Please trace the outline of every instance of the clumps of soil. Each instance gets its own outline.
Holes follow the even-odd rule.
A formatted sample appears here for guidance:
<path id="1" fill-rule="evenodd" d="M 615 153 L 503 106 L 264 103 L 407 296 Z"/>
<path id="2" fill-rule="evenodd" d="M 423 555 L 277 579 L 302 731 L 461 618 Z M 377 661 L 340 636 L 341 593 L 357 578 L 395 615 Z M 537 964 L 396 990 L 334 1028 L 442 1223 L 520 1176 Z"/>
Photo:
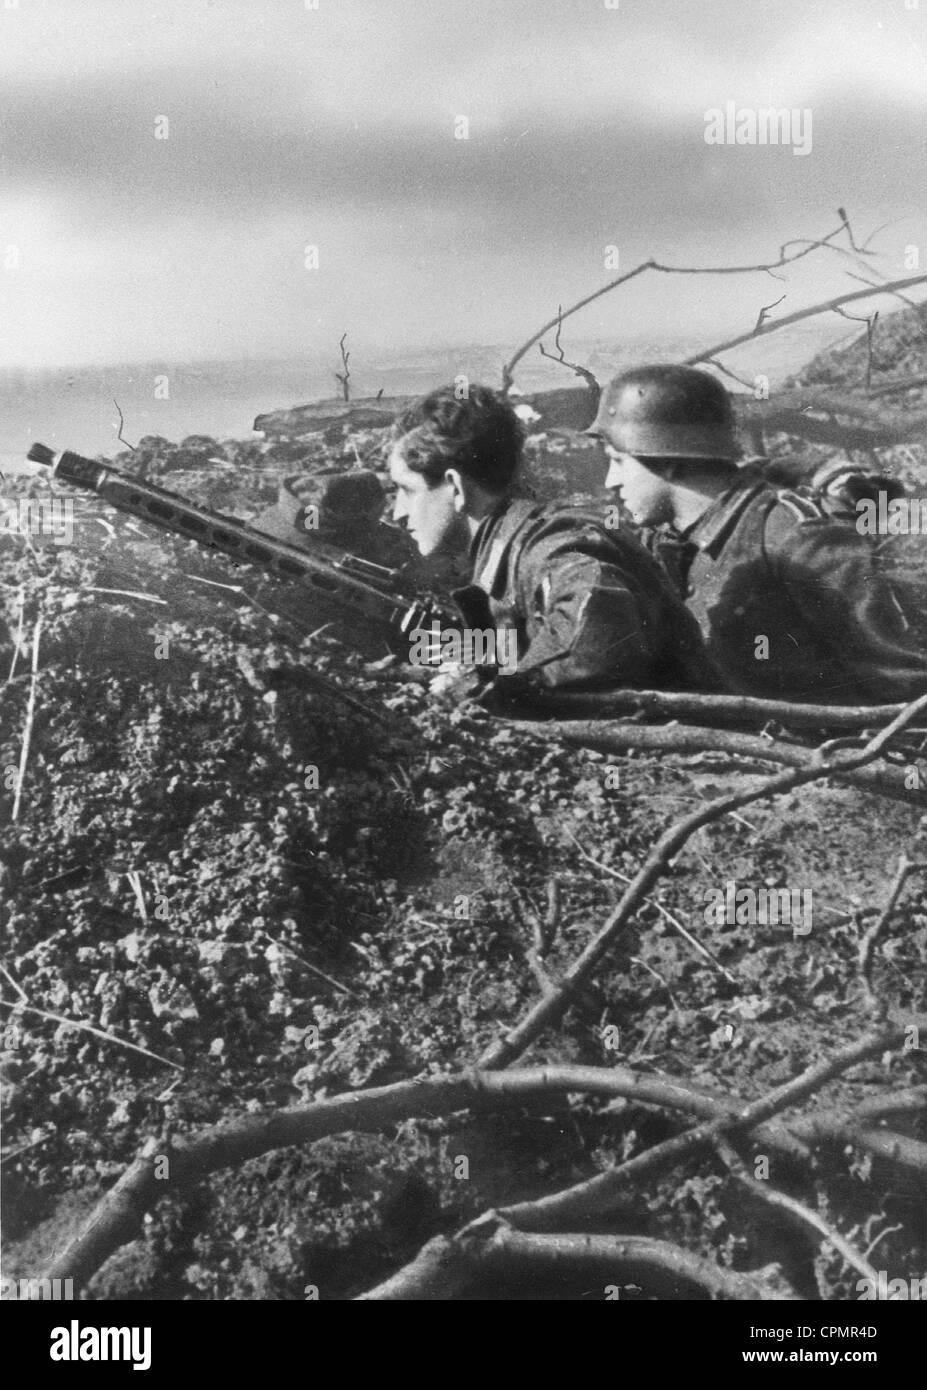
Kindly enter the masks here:
<path id="1" fill-rule="evenodd" d="M 153 1136 L 164 1143 L 225 1119 L 411 1077 L 465 1069 L 537 994 L 527 962 L 533 925 L 556 879 L 561 911 L 545 967 L 554 978 L 596 931 L 658 833 L 704 798 L 742 778 L 720 758 L 616 757 L 556 746 L 478 711 L 439 706 L 422 686 L 370 667 L 344 643 L 223 590 L 190 585 L 191 572 L 248 590 L 252 577 L 184 542 L 133 531 L 107 513 L 112 535 L 88 512 L 70 547 L 8 543 L 0 554 L 7 630 L 43 619 L 34 722 L 18 819 L 10 820 L 32 677 L 21 657 L 0 706 L 0 923 L 4 931 L 5 1208 L 10 1272 L 35 1277 L 53 1246 Z M 578 996 L 563 1026 L 538 1041 L 526 1061 L 622 1062 L 754 1098 L 866 1026 L 855 973 L 858 915 L 881 905 L 897 848 L 921 843 L 916 813 L 851 791 L 815 787 L 748 810 L 699 832 L 655 893 L 738 980 L 733 987 L 652 906 L 644 910 L 594 985 Z M 301 1299 L 312 1285 L 326 1298 L 349 1298 L 391 1272 L 436 1231 L 451 1231 L 488 1207 L 554 1190 L 674 1132 L 679 1122 L 638 1105 L 573 1099 L 439 1121 L 416 1117 L 384 1136 L 346 1135 L 268 1155 L 181 1194 L 166 1189 L 141 1238 L 113 1257 L 83 1293 L 94 1298 Z M 771 1223 L 709 1159 L 653 1184 L 614 1216 L 613 1229 L 674 1239 L 741 1270 L 777 1261 L 805 1297 L 854 1297 L 846 1269 Z M 921 1269 L 927 1244 L 921 1192 L 850 1150 L 829 1153 L 819 1167 L 820 1200 L 838 1226 L 865 1244 L 888 1226 L 878 1257 L 889 1271 Z M 245 517 L 266 504 L 278 466 L 260 447 L 196 440 L 175 451 L 159 440 L 142 450 L 148 475 Z M 703 921 L 707 894 L 727 881 L 814 889 L 815 928 L 802 939 L 774 927 L 714 926 Z M 927 896 L 915 879 L 881 942 L 876 987 L 897 1006 L 923 1009 Z M 828 1105 L 922 1078 L 922 1053 L 899 1051 L 827 1090 Z M 781 1171 L 776 1183 L 799 1192 L 807 1176 Z M 590 1291 L 566 1283 L 549 1296 L 580 1299 Z M 0 671 L 9 671 L 13 645 L 0 634 Z M 97 591 L 107 587 L 163 597 L 165 602 Z M 306 467 L 337 462 L 320 447 Z M 455 1177 L 458 1156 L 469 1158 L 467 1180 Z M 305 684 L 301 670 L 337 686 Z"/>

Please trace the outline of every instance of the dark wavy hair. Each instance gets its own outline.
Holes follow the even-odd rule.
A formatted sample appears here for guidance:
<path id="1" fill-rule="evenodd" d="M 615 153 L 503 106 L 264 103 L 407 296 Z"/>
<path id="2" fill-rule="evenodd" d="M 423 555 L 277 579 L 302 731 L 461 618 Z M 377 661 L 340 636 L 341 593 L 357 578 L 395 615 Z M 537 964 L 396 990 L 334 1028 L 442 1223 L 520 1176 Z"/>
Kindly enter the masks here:
<path id="1" fill-rule="evenodd" d="M 403 460 L 410 469 L 423 475 L 431 486 L 440 482 L 448 468 L 455 468 L 491 493 L 504 493 L 517 477 L 522 460 L 524 429 L 509 400 L 500 393 L 482 385 L 471 385 L 465 398 L 459 398 L 454 386 L 446 385 L 433 391 L 398 416 L 393 426 L 392 439 L 399 445 Z"/>

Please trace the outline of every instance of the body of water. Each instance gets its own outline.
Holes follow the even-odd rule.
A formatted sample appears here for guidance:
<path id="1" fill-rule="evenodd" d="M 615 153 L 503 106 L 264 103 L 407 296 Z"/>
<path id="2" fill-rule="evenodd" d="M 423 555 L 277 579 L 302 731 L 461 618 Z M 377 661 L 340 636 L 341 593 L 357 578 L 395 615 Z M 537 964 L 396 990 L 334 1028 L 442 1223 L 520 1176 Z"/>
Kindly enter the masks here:
<path id="1" fill-rule="evenodd" d="M 118 405 L 123 415 L 122 435 L 133 445 L 144 435 L 157 434 L 176 442 L 193 433 L 222 438 L 248 438 L 257 414 L 337 395 L 333 370 L 289 359 L 246 362 L 203 362 L 183 364 L 138 364 L 42 371 L 19 370 L 0 372 L 0 473 L 22 472 L 26 452 L 34 441 L 91 455 L 120 452 Z M 408 353 L 352 367 L 351 396 L 420 394 L 462 373 L 493 386 L 500 384 L 502 364 L 512 347 L 473 345 Z M 610 343 L 573 341 L 568 356 L 593 369 L 601 383 L 616 371 L 643 361 L 678 360 L 697 350 L 699 344 L 681 342 L 615 347 Z M 795 372 L 841 330 L 828 321 L 812 321 L 780 336 L 762 340 L 762 369 L 773 383 Z M 578 384 L 571 372 L 545 359 L 534 349 L 523 359 L 515 379 L 524 392 Z M 750 377 L 749 345 L 733 361 Z"/>

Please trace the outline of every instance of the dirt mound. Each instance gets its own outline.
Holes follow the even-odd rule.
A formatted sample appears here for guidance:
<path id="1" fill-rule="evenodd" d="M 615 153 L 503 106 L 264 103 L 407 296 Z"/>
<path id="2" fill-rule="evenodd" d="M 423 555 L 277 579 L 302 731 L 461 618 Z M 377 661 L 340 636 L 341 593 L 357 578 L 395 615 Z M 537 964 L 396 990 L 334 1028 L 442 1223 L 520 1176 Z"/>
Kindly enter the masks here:
<path id="1" fill-rule="evenodd" d="M 185 574 L 194 550 L 187 542 L 107 531 L 95 523 L 77 528 L 73 547 L 8 545 L 0 555 L 6 626 L 30 636 L 42 613 L 32 729 L 17 819 L 11 819 L 32 687 L 28 656 L 18 661 L 1 708 L 0 924 L 5 931 L 6 1271 L 30 1277 L 92 1197 L 110 1185 L 150 1138 L 165 1148 L 207 1125 L 349 1090 L 464 1069 L 537 995 L 533 925 L 556 884 L 553 941 L 542 966 L 553 979 L 579 954 L 665 825 L 735 778 L 722 756 L 614 758 L 552 744 L 481 714 L 437 707 L 418 685 L 387 681 L 326 635 L 289 634 L 271 614 L 164 576 Z M 859 925 L 882 904 L 896 851 L 922 845 L 916 810 L 821 787 L 760 804 L 698 832 L 595 982 L 577 995 L 564 1026 L 540 1039 L 527 1060 L 633 1066 L 655 1078 L 681 1078 L 729 1095 L 755 1097 L 865 1029 L 856 965 Z M 88 1297 L 301 1299 L 310 1283 L 326 1298 L 349 1298 L 396 1268 L 433 1234 L 450 1231 L 488 1207 L 552 1191 L 676 1132 L 677 1122 L 638 1102 L 560 1098 L 477 1114 L 410 1119 L 386 1135 L 346 1135 L 272 1153 L 181 1192 L 166 1184 L 140 1239 L 113 1257 L 85 1290 Z M 853 1298 L 854 1273 L 781 1229 L 712 1159 L 658 1181 L 611 1216 L 611 1230 L 675 1240 L 737 1271 L 777 1263 L 804 1297 Z M 923 1194 L 913 1176 L 838 1143 L 818 1170 L 822 1210 L 864 1248 L 879 1235 L 879 1265 L 912 1272 L 924 1266 Z M 927 895 L 916 877 L 886 930 L 875 976 L 878 988 L 897 1008 L 923 1008 Z M 777 927 L 706 922 L 705 903 L 728 882 L 814 891 L 814 929 L 803 938 Z M 225 508 L 245 514 L 264 504 L 272 465 L 248 444 L 209 471 L 186 473 L 159 440 L 146 466 L 206 498 L 222 485 Z M 895 1051 L 828 1089 L 826 1103 L 857 1104 L 874 1091 L 922 1080 L 922 1053 Z M 602 1297 L 581 1278 L 492 1286 L 502 1297 Z M 775 1185 L 801 1191 L 802 1172 L 777 1165 Z M 718 965 L 692 949 L 670 918 L 698 936 Z M 213 559 L 215 583 L 236 584 L 234 567 Z M 335 684 L 306 688 L 293 667 Z M 160 604 L 102 589 L 163 594 Z"/>

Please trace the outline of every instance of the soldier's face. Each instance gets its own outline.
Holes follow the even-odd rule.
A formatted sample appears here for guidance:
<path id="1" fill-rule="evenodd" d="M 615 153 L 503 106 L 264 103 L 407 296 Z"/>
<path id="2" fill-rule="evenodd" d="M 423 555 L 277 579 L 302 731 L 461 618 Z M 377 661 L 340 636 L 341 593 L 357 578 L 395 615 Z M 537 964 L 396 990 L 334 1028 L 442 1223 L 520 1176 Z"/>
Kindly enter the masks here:
<path id="1" fill-rule="evenodd" d="M 427 556 L 436 552 L 456 549 L 461 525 L 461 519 L 454 484 L 446 480 L 431 486 L 423 475 L 407 467 L 398 444 L 391 450 L 389 461 L 390 477 L 396 488 L 393 512 L 394 520 L 404 520 L 407 528 L 421 554 Z"/>
<path id="2" fill-rule="evenodd" d="M 672 519 L 671 499 L 667 482 L 648 468 L 635 456 L 620 452 L 606 442 L 605 449 L 610 463 L 605 482 L 605 487 L 618 489 L 621 501 L 636 523 L 642 525 L 655 525 Z"/>

